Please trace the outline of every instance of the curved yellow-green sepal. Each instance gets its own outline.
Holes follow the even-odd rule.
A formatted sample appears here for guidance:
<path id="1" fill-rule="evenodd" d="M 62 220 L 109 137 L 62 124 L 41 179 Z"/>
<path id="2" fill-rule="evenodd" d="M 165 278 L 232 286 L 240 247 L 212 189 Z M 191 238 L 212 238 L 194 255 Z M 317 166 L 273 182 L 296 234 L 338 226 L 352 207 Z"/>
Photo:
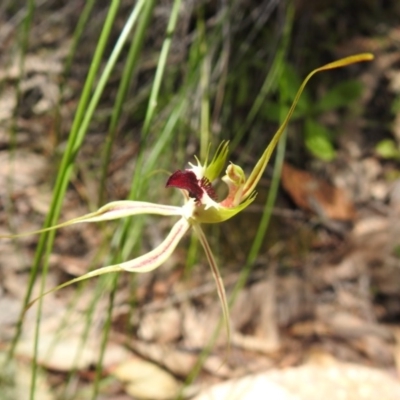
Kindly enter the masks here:
<path id="1" fill-rule="evenodd" d="M 116 219 L 135 215 L 146 214 L 152 214 L 166 216 L 181 216 L 182 214 L 181 207 L 179 207 L 154 203 L 135 201 L 123 200 L 121 201 L 116 201 L 106 204 L 97 211 L 72 220 L 72 223 L 91 222 L 97 222 Z"/>
<path id="2" fill-rule="evenodd" d="M 182 212 L 181 207 L 172 206 L 146 202 L 132 201 L 125 200 L 123 201 L 117 201 L 108 203 L 95 212 L 87 214 L 53 226 L 35 231 L 12 235 L 0 235 L 0 238 L 6 238 L 11 239 L 36 234 L 42 233 L 61 228 L 80 223 L 85 223 L 105 221 L 141 214 L 153 214 L 165 216 L 181 216 Z"/>
<path id="3" fill-rule="evenodd" d="M 165 262 L 169 258 L 179 242 L 190 227 L 190 224 L 187 219 L 182 218 L 177 222 L 175 223 L 167 237 L 161 244 L 151 251 L 137 258 L 117 265 L 122 269 L 129 272 L 143 273 L 151 271 L 155 269 Z"/>
<path id="4" fill-rule="evenodd" d="M 229 149 L 229 143 L 230 142 L 226 141 L 221 142 L 216 151 L 213 158 L 210 163 L 210 164 L 206 166 L 206 169 L 204 174 L 207 179 L 212 182 L 219 177 L 224 167 L 225 167 Z"/>
<path id="5" fill-rule="evenodd" d="M 173 226 L 168 236 L 158 247 L 146 254 L 132 260 L 118 264 L 104 267 L 94 270 L 88 273 L 64 283 L 46 292 L 42 295 L 32 301 L 27 305 L 26 310 L 30 308 L 33 304 L 46 295 L 55 292 L 72 284 L 98 276 L 113 272 L 119 272 L 123 271 L 143 273 L 153 270 L 162 264 L 169 258 L 179 242 L 188 229 L 190 224 L 186 219 L 182 218 Z"/>
<path id="6" fill-rule="evenodd" d="M 243 192 L 243 198 L 245 198 L 251 194 L 254 190 L 265 169 L 268 162 L 292 115 L 300 97 L 306 85 L 313 75 L 319 72 L 332 69 L 344 67 L 355 63 L 373 60 L 374 56 L 370 53 L 361 54 L 350 56 L 325 65 L 314 70 L 304 79 L 297 93 L 284 121 L 277 131 L 247 180 Z"/>
<path id="7" fill-rule="evenodd" d="M 221 206 L 217 207 L 211 207 L 206 210 L 203 208 L 196 210 L 196 221 L 200 223 L 219 223 L 227 220 L 231 218 L 237 214 L 242 211 L 252 203 L 256 196 L 255 192 L 243 202 L 235 207 L 225 207 Z"/>

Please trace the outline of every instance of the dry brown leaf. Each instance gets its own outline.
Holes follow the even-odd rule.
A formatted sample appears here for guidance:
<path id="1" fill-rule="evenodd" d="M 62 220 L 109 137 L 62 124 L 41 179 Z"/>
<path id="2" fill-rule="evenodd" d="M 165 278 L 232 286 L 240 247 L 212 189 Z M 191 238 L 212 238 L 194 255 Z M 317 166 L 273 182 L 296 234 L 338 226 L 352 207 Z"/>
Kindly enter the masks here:
<path id="1" fill-rule="evenodd" d="M 280 348 L 280 344 L 279 339 L 271 338 L 266 338 L 266 339 L 248 335 L 243 335 L 235 331 L 232 338 L 232 342 L 235 347 L 239 347 L 246 350 L 258 352 L 260 353 L 269 354 L 277 352 Z"/>
<path id="2" fill-rule="evenodd" d="M 265 374 L 258 374 L 254 375 L 250 375 L 240 379 L 235 379 L 220 383 L 208 388 L 192 400 L 210 400 L 214 399 L 223 400 L 261 400 L 265 399 L 282 400 L 300 400 L 300 398 L 295 395 L 288 392 L 284 387 L 269 380 Z"/>
<path id="3" fill-rule="evenodd" d="M 197 355 L 193 352 L 182 351 L 171 345 L 149 343 L 136 340 L 129 344 L 133 351 L 145 358 L 151 360 L 164 367 L 176 375 L 183 377 L 187 376 L 194 367 L 198 359 Z"/>
<path id="4" fill-rule="evenodd" d="M 153 344 L 136 340 L 129 345 L 135 353 L 139 354 L 143 357 L 151 360 L 164 367 L 177 376 L 186 377 L 194 368 L 198 360 L 198 354 L 195 352 L 180 350 L 174 346 L 162 344 Z M 210 373 L 225 378 L 234 376 L 228 365 L 223 363 L 223 359 L 216 355 L 209 355 L 203 364 L 203 368 Z"/>
<path id="5" fill-rule="evenodd" d="M 400 328 L 398 327 L 397 327 L 392 328 L 392 329 L 395 340 L 395 344 L 393 352 L 393 356 L 395 361 L 396 371 L 397 369 L 397 375 L 400 376 Z"/>
<path id="6" fill-rule="evenodd" d="M 394 362 L 393 346 L 382 340 L 383 339 L 374 335 L 368 334 L 351 341 L 352 346 L 363 354 L 367 356 L 369 360 L 372 360 L 379 365 L 386 366 L 392 366 Z"/>
<path id="7" fill-rule="evenodd" d="M 113 375 L 119 380 L 125 383 L 127 393 L 137 399 L 158 400 L 167 400 L 175 398 L 178 394 L 180 389 L 180 385 L 176 379 L 170 374 L 153 363 L 139 359 L 131 359 L 131 360 L 124 362 L 113 371 Z"/>
<path id="8" fill-rule="evenodd" d="M 295 168 L 287 163 L 284 163 L 282 171 L 282 184 L 284 189 L 290 196 L 296 205 L 304 210 L 313 212 L 321 216 L 329 219 L 344 220 L 353 220 L 355 216 L 355 209 L 353 204 L 342 189 L 335 187 L 324 181 L 313 176 L 309 173 Z"/>
<path id="9" fill-rule="evenodd" d="M 84 370 L 97 363 L 100 352 L 100 345 L 98 341 L 92 339 L 83 344 L 81 336 L 75 334 L 61 335 L 56 330 L 40 335 L 37 359 L 38 364 L 46 368 L 57 371 L 68 372 L 75 368 L 79 370 Z M 106 348 L 103 359 L 103 369 L 108 370 L 124 362 L 131 357 L 131 354 L 124 346 L 113 343 L 109 343 Z M 15 353 L 24 359 L 33 359 L 34 355 L 33 337 L 22 340 L 18 345 Z"/>
<path id="10" fill-rule="evenodd" d="M 15 92 L 16 88 L 7 88 L 0 93 L 0 121 L 6 121 L 11 120 L 13 113 L 14 110 L 17 104 L 17 98 Z"/>
<path id="11" fill-rule="evenodd" d="M 41 365 L 48 368 L 59 371 L 69 371 L 74 368 L 81 369 L 86 369 L 91 365 L 97 363 L 99 351 L 99 346 L 93 346 L 93 342 L 87 344 L 82 347 L 82 341 L 80 337 L 76 335 L 60 339 L 56 332 L 41 334 L 38 347 L 37 362 Z M 18 343 L 16 354 L 25 358 L 32 359 L 34 349 L 33 342 L 34 338 L 28 338 Z"/>
<path id="12" fill-rule="evenodd" d="M 214 307 L 208 307 L 201 310 L 189 304 L 185 304 L 183 308 L 183 319 L 182 324 L 184 341 L 184 345 L 188 348 L 205 348 L 212 339 L 215 331 L 215 327 L 217 327 L 221 317 L 220 308 L 216 306 Z M 216 345 L 224 345 L 226 342 L 226 332 L 222 329 L 217 340 Z"/>
<path id="13" fill-rule="evenodd" d="M 374 400 L 379 399 L 392 400 L 396 400 L 400 398 L 400 383 L 394 378 L 380 370 L 373 368 L 364 367 L 356 364 L 337 362 L 328 363 L 324 365 L 319 362 L 315 364 L 309 363 L 305 365 L 298 367 L 272 371 L 265 374 L 269 379 L 283 387 L 291 393 L 295 393 L 300 400 Z"/>
<path id="14" fill-rule="evenodd" d="M 155 312 L 146 313 L 140 320 L 140 325 L 137 332 L 140 339 L 147 341 L 155 341 L 159 343 L 168 343 L 178 339 L 181 335 L 181 315 L 177 309 L 172 307 L 167 309 Z"/>
<path id="15" fill-rule="evenodd" d="M 45 157 L 32 152 L 24 151 L 17 151 L 12 159 L 10 159 L 10 155 L 6 152 L 0 152 L 0 187 L 2 191 L 9 187 L 9 181 L 11 178 L 11 187 L 15 190 L 22 190 L 28 188 L 26 187 L 37 185 L 45 176 L 46 172 L 47 162 Z"/>
<path id="16" fill-rule="evenodd" d="M 9 358 L 5 364 L 6 354 L 0 352 L 0 362 L 2 366 L 0 373 L 0 397 L 2 400 L 11 399 L 26 400 L 30 399 L 30 391 L 32 383 L 32 366 L 26 363 L 14 360 L 9 360 Z M 35 398 L 43 400 L 54 400 L 56 397 L 51 391 L 46 375 L 40 370 L 38 369 L 35 384 Z"/>

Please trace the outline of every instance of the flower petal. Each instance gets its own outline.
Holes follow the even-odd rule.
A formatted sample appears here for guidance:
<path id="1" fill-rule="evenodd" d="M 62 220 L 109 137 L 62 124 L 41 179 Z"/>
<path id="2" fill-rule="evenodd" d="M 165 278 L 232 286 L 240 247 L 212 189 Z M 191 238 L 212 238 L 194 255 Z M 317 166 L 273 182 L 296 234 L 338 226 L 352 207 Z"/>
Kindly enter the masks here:
<path id="1" fill-rule="evenodd" d="M 144 255 L 134 259 L 120 264 L 112 265 L 100 268 L 66 282 L 44 293 L 40 296 L 29 303 L 26 308 L 25 311 L 30 308 L 33 304 L 41 298 L 50 293 L 55 292 L 65 287 L 78 282 L 108 273 L 125 271 L 142 273 L 150 271 L 158 267 L 170 257 L 180 240 L 189 228 L 190 224 L 185 218 L 182 218 L 174 225 L 166 239 L 157 247 L 155 249 Z"/>
<path id="2" fill-rule="evenodd" d="M 227 343 L 230 344 L 231 333 L 231 329 L 229 313 L 229 308 L 225 290 L 222 278 L 219 271 L 218 266 L 215 259 L 211 249 L 209 245 L 205 235 L 199 224 L 194 224 L 193 228 L 198 237 L 200 242 L 202 245 L 204 250 L 212 272 L 213 277 L 216 283 L 218 296 L 221 302 L 222 310 L 228 338 Z"/>
<path id="3" fill-rule="evenodd" d="M 166 239 L 161 244 L 151 251 L 139 257 L 129 261 L 116 265 L 125 271 L 141 273 L 147 272 L 153 270 L 158 267 L 170 257 L 179 242 L 187 231 L 190 226 L 190 224 L 187 219 L 181 218 L 172 228 Z"/>
<path id="4" fill-rule="evenodd" d="M 70 221 L 71 223 L 90 222 L 94 222 L 117 219 L 119 218 L 142 214 L 153 214 L 167 216 L 181 216 L 182 212 L 181 207 L 172 206 L 146 202 L 124 200 L 122 201 L 117 201 L 106 204 L 97 211 L 75 219 Z"/>
<path id="5" fill-rule="evenodd" d="M 188 193 L 189 197 L 196 199 L 198 202 L 203 197 L 204 189 L 200 186 L 200 182 L 194 172 L 190 170 L 186 170 L 182 171 L 177 169 L 167 180 L 166 187 L 174 187 L 186 190 Z"/>
<path id="6" fill-rule="evenodd" d="M 40 233 L 45 232 L 79 223 L 90 222 L 96 222 L 110 220 L 141 214 L 153 214 L 167 216 L 182 216 L 183 212 L 181 207 L 172 206 L 146 202 L 132 201 L 125 200 L 127 201 L 117 201 L 108 203 L 96 211 L 51 227 L 35 231 L 23 233 L 15 235 L 0 235 L 0 238 L 16 238 Z"/>

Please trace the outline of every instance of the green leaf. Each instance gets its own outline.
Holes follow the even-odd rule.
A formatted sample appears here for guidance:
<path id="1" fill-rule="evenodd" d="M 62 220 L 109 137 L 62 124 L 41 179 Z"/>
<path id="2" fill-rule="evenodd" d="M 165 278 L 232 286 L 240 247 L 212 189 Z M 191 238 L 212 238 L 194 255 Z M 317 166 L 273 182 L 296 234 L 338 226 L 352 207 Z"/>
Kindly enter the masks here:
<path id="1" fill-rule="evenodd" d="M 393 101 L 391 105 L 391 113 L 393 114 L 397 114 L 400 110 L 400 96 L 398 95 Z"/>
<path id="2" fill-rule="evenodd" d="M 393 140 L 389 139 L 386 139 L 379 142 L 376 147 L 376 151 L 378 155 L 385 159 L 393 159 L 397 160 L 400 159 L 400 151 L 397 145 Z"/>
<path id="3" fill-rule="evenodd" d="M 336 85 L 333 89 L 329 90 L 323 98 L 316 104 L 315 109 L 318 112 L 323 112 L 341 107 L 347 106 L 359 98 L 361 94 L 362 90 L 362 86 L 360 82 L 355 80 L 347 80 L 349 81 L 342 82 Z"/>
<path id="4" fill-rule="evenodd" d="M 285 90 L 285 102 L 292 103 L 296 97 L 297 91 L 301 84 L 301 80 L 295 69 L 292 65 L 286 64 L 282 72 L 279 86 L 280 86 L 282 91 L 282 85 Z M 297 104 L 296 109 L 298 115 L 304 115 L 312 106 L 311 98 L 308 92 L 304 91 L 299 99 Z"/>
<path id="5" fill-rule="evenodd" d="M 280 121 L 281 107 L 278 102 L 266 101 L 262 108 L 263 110 L 262 115 L 264 116 L 267 121 L 278 122 Z M 304 115 L 304 110 L 300 110 L 296 109 L 293 113 L 291 120 L 295 121 L 303 117 Z"/>
<path id="6" fill-rule="evenodd" d="M 333 160 L 336 156 L 336 152 L 332 144 L 330 131 L 325 127 L 316 122 L 311 119 L 307 119 L 305 123 L 305 144 L 307 149 L 315 156 L 325 161 L 329 161 Z"/>
<path id="7" fill-rule="evenodd" d="M 266 119 L 268 121 L 279 122 L 280 108 L 279 103 L 270 101 L 265 101 L 265 102 L 262 107 L 263 111 L 262 110 L 262 114 Z"/>

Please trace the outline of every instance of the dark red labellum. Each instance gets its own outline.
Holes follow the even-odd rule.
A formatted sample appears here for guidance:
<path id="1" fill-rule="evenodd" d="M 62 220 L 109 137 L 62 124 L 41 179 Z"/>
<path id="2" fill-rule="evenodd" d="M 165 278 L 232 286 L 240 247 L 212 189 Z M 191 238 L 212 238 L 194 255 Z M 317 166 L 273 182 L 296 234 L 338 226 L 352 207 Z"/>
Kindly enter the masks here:
<path id="1" fill-rule="evenodd" d="M 199 182 L 196 176 L 193 171 L 187 170 L 183 170 L 185 171 L 178 170 L 171 175 L 166 183 L 166 187 L 175 187 L 187 190 L 189 194 L 189 197 L 196 199 L 196 201 L 200 201 L 203 195 L 203 191 L 199 184 Z"/>
<path id="2" fill-rule="evenodd" d="M 198 180 L 194 172 L 189 170 L 183 170 L 185 171 L 178 170 L 171 175 L 167 181 L 166 187 L 175 187 L 187 190 L 189 194 L 189 197 L 193 198 L 197 201 L 200 201 L 203 195 L 204 191 L 213 199 L 216 200 L 216 195 L 212 186 L 208 179 L 204 177 L 200 180 Z"/>

